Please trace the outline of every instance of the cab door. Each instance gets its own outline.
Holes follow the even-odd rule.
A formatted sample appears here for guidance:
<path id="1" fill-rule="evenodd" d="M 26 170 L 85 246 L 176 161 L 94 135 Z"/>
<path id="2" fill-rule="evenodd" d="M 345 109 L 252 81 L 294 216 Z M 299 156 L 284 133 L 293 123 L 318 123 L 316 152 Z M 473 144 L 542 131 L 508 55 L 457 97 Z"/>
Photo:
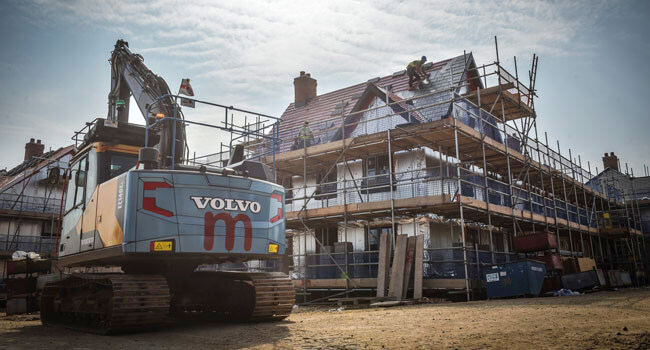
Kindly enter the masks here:
<path id="1" fill-rule="evenodd" d="M 88 164 L 88 155 L 86 154 L 73 162 L 70 167 L 70 171 L 67 183 L 64 211 L 62 222 L 61 241 L 59 249 L 59 255 L 64 256 L 81 252 L 82 250 L 82 218 L 84 210 L 86 206 L 86 188 Z"/>

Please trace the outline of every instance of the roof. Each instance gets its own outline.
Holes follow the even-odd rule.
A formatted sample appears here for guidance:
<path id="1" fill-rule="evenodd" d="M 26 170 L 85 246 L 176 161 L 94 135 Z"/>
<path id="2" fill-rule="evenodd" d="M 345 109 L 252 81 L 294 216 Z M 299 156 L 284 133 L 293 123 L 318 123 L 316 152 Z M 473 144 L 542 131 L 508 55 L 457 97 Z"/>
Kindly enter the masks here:
<path id="1" fill-rule="evenodd" d="M 587 182 L 586 185 L 595 188 L 601 187 L 600 179 L 613 180 L 617 180 L 614 182 L 605 182 L 608 187 L 614 186 L 618 190 L 629 196 L 634 194 L 638 197 L 650 197 L 650 176 L 634 177 L 612 168 L 608 167 L 602 171 Z"/>
<path id="2" fill-rule="evenodd" d="M 62 147 L 54 151 L 49 151 L 38 157 L 33 157 L 30 159 L 24 161 L 17 166 L 1 174 L 0 181 L 0 190 L 15 183 L 22 178 L 26 178 L 41 170 L 44 167 L 51 163 L 51 161 L 62 157 L 69 153 L 74 153 L 76 150 L 73 144 L 66 147 Z"/>
<path id="3" fill-rule="evenodd" d="M 314 128 L 314 124 L 320 123 L 321 129 L 331 129 L 340 127 L 342 118 L 334 118 L 338 115 L 347 115 L 355 111 L 363 110 L 364 105 L 370 102 L 365 99 L 370 95 L 375 96 L 385 100 L 385 87 L 390 85 L 389 102 L 398 102 L 403 101 L 399 94 L 408 92 L 408 77 L 405 70 L 382 77 L 374 78 L 364 82 L 314 97 L 305 104 L 290 103 L 282 115 L 282 122 L 280 130 L 280 139 L 287 143 L 295 138 L 304 121 L 310 121 L 310 127 Z M 415 94 L 425 94 L 432 90 L 436 90 L 451 87 L 452 80 L 458 83 L 459 76 L 465 72 L 465 61 L 469 65 L 475 65 L 471 52 L 467 57 L 463 55 L 433 63 L 425 63 L 425 71 L 430 74 L 430 79 L 432 83 L 428 89 L 411 92 Z M 331 133 L 331 139 L 320 142 L 329 142 L 341 137 L 341 132 Z M 393 108 L 396 114 L 400 112 L 399 108 L 405 109 L 405 103 L 397 103 Z M 416 119 L 422 122 L 427 118 L 416 115 Z M 450 79 L 449 71 L 452 71 L 453 79 Z"/>

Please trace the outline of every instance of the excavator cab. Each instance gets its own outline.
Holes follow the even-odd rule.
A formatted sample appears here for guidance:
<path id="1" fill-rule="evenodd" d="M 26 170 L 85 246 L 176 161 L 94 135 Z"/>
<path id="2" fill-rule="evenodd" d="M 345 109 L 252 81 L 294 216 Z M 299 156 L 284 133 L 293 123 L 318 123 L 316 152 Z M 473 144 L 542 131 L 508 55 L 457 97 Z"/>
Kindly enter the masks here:
<path id="1" fill-rule="evenodd" d="M 84 213 L 90 206 L 95 215 L 97 204 L 92 197 L 102 184 L 135 168 L 138 162 L 138 154 L 140 147 L 144 146 L 144 127 L 123 122 L 110 123 L 104 119 L 98 118 L 83 129 L 79 133 L 86 131 L 79 151 L 70 162 L 70 171 L 65 196 L 65 206 L 63 210 L 63 228 L 59 252 L 60 256 L 76 252 L 88 251 L 96 247 L 95 240 L 99 238 L 95 236 L 97 218 L 86 215 L 84 223 Z"/>

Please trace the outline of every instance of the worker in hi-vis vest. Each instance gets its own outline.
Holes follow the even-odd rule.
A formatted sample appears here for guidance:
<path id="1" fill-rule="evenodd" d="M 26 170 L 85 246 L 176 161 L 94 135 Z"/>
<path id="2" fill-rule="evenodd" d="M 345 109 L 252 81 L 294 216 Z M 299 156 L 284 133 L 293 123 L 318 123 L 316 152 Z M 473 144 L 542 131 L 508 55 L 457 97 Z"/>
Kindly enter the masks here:
<path id="1" fill-rule="evenodd" d="M 415 82 L 420 82 L 426 75 L 424 69 L 424 65 L 426 61 L 426 56 L 422 56 L 420 60 L 415 60 L 411 62 L 407 65 L 407 74 L 409 78 L 409 90 L 412 90 L 418 87 L 418 85 L 414 85 Z"/>
<path id="2" fill-rule="evenodd" d="M 311 130 L 308 125 L 309 125 L 308 121 L 305 121 L 302 128 L 300 130 L 299 135 L 300 143 L 302 147 L 310 147 L 313 139 L 313 134 Z"/>

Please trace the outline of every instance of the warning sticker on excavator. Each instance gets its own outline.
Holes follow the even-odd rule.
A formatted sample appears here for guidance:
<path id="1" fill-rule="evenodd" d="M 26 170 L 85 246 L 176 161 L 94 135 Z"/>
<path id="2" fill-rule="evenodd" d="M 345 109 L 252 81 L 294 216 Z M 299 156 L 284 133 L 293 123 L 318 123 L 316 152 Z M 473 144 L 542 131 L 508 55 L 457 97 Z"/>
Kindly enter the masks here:
<path id="1" fill-rule="evenodd" d="M 269 243 L 268 249 L 268 253 L 278 253 L 279 251 L 279 244 Z"/>
<path id="2" fill-rule="evenodd" d="M 159 241 L 157 242 L 152 242 L 153 247 L 153 251 L 172 251 L 173 245 L 171 241 Z"/>

